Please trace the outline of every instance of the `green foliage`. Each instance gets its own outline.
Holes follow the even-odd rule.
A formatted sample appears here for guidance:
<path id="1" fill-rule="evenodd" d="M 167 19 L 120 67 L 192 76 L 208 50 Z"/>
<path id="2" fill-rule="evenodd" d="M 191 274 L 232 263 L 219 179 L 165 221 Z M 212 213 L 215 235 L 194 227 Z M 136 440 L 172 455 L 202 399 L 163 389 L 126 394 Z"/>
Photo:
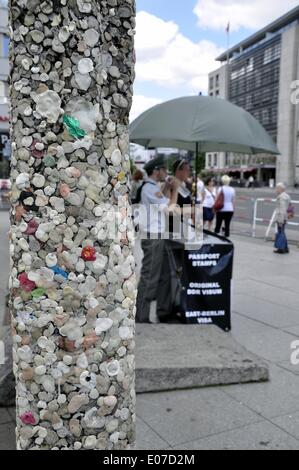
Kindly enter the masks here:
<path id="1" fill-rule="evenodd" d="M 196 164 L 196 174 L 199 175 L 205 168 L 205 153 L 199 153 L 197 157 L 197 159 L 195 156 Z"/>

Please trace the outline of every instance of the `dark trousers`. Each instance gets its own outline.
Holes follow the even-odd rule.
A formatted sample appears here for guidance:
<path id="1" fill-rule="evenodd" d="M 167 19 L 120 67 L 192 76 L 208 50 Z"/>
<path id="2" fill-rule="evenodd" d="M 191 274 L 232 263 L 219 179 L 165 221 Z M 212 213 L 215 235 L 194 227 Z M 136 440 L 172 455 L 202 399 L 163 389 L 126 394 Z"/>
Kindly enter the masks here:
<path id="1" fill-rule="evenodd" d="M 141 241 L 141 246 L 144 254 L 141 271 L 136 303 L 136 323 L 144 323 L 149 322 L 150 308 L 151 301 L 156 300 L 158 296 L 159 281 L 163 262 L 164 246 L 164 240 L 148 240 L 146 239 Z"/>
<path id="2" fill-rule="evenodd" d="M 218 234 L 219 234 L 223 223 L 224 221 L 225 227 L 225 237 L 228 238 L 229 238 L 230 234 L 230 226 L 234 213 L 232 212 L 217 212 L 216 217 L 216 224 L 215 233 Z"/>
<path id="3" fill-rule="evenodd" d="M 181 282 L 184 259 L 184 245 L 179 242 L 171 240 L 165 240 L 163 263 L 160 276 L 158 293 L 157 298 L 157 315 L 160 322 L 167 322 L 175 319 L 177 320 L 176 314 L 182 311 L 181 296 L 182 287 Z"/>

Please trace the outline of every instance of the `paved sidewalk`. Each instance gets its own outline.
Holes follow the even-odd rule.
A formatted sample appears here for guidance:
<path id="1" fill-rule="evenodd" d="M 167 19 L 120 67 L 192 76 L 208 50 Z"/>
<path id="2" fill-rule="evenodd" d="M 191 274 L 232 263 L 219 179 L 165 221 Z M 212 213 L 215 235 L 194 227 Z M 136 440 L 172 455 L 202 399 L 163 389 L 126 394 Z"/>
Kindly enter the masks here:
<path id="1" fill-rule="evenodd" d="M 272 246 L 261 241 L 237 236 L 231 237 L 236 245 L 236 260 L 234 274 L 233 333 L 238 342 L 270 363 L 270 382 L 265 384 L 240 385 L 175 392 L 143 395 L 139 396 L 137 409 L 139 420 L 138 444 L 141 448 L 209 449 L 299 449 L 299 366 L 292 366 L 290 361 L 292 341 L 299 339 L 299 317 L 298 306 L 299 302 L 298 283 L 299 250 L 294 248 L 288 257 L 273 254 Z"/>
<path id="2" fill-rule="evenodd" d="M 242 236 L 232 235 L 236 248 L 236 258 L 234 274 L 234 293 L 232 326 L 235 338 L 250 351 L 264 358 L 270 365 L 271 382 L 262 384 L 240 385 L 138 395 L 137 404 L 137 448 L 151 450 L 182 449 L 288 449 L 299 449 L 299 366 L 292 366 L 290 360 L 292 342 L 299 339 L 299 301 L 298 284 L 299 250 L 293 246 L 290 256 L 273 255 L 272 245 Z M 13 409 L 0 409 L 0 449 L 14 449 L 14 418 Z"/>

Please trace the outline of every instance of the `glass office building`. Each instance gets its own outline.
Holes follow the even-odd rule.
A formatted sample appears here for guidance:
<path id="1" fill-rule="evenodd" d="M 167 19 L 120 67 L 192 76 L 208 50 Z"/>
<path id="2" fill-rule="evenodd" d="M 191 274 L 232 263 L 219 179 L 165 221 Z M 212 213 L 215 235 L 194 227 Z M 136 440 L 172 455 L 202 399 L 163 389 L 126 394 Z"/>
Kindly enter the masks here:
<path id="1" fill-rule="evenodd" d="M 238 173 L 240 177 L 255 174 L 258 179 L 266 184 L 273 178 L 291 185 L 299 182 L 299 142 L 298 138 L 299 120 L 298 105 L 291 104 L 291 96 L 294 80 L 299 80 L 299 6 L 224 53 L 216 59 L 223 65 L 209 76 L 209 95 L 227 99 L 251 113 L 264 127 L 276 142 L 281 153 L 281 157 L 275 158 L 265 155 L 256 156 L 224 155 L 218 159 L 218 168 Z M 207 155 L 207 168 L 211 161 L 215 163 L 216 155 Z M 218 88 L 216 77 L 226 75 L 226 80 L 218 80 Z"/>

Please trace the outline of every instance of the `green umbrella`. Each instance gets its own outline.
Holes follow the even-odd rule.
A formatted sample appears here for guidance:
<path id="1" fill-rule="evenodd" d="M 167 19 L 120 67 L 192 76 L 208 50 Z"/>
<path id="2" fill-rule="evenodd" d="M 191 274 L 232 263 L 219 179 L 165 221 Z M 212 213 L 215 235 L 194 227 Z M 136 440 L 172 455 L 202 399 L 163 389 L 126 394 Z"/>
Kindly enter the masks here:
<path id="1" fill-rule="evenodd" d="M 250 154 L 258 154 L 263 153 L 276 155 L 280 153 L 271 137 L 254 117 L 243 109 L 225 100 L 218 98 L 199 96 L 190 96 L 176 99 L 157 105 L 143 113 L 130 124 L 130 141 L 148 148 L 167 147 L 196 151 L 197 157 L 199 152 L 216 152 L 220 151 Z"/>

